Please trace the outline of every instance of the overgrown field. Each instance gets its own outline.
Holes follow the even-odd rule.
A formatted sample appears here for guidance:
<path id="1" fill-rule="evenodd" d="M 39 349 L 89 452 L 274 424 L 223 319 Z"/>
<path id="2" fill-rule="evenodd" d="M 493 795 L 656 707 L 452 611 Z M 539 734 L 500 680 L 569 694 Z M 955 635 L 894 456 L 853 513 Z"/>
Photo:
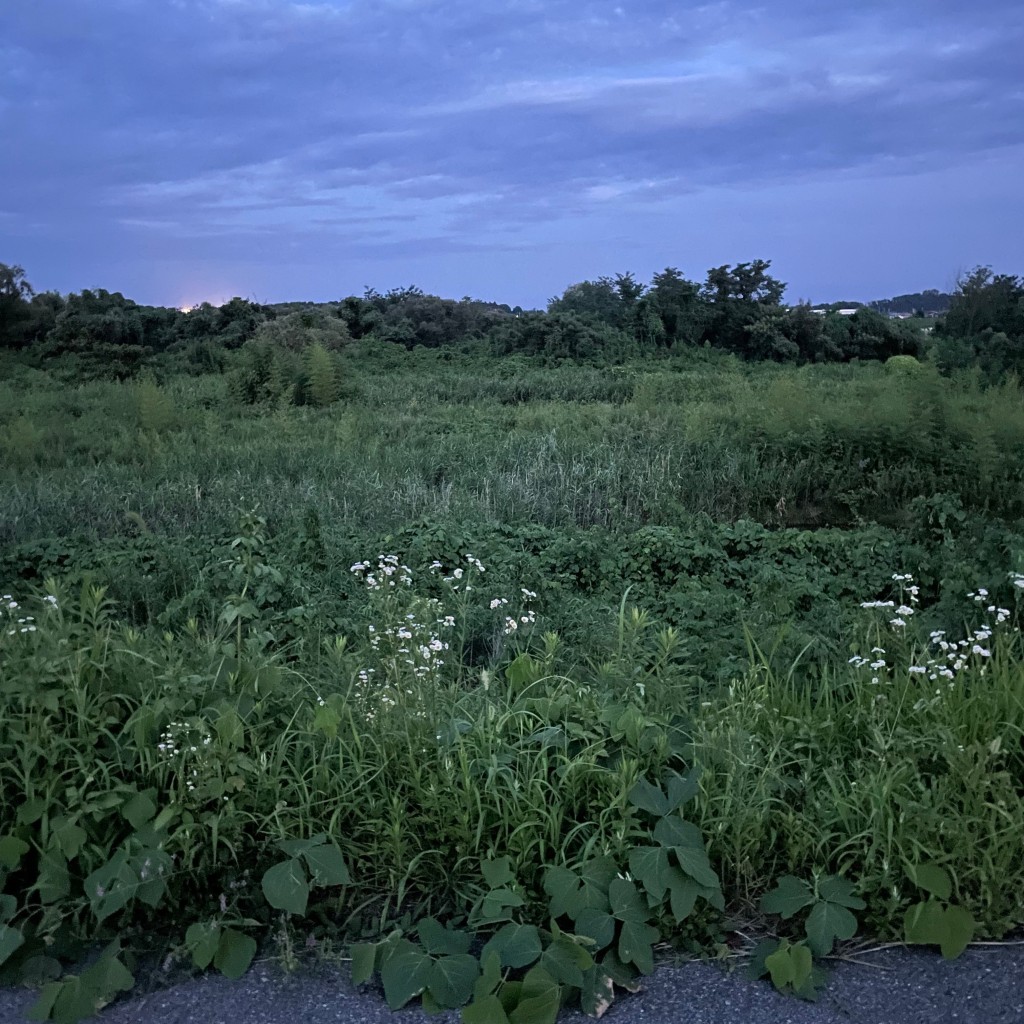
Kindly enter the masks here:
<path id="1" fill-rule="evenodd" d="M 810 996 L 834 942 L 860 935 L 933 944 L 953 956 L 973 937 L 1000 937 L 1024 921 L 1024 649 L 1024 396 L 1014 380 L 996 386 L 912 364 L 803 366 L 748 364 L 707 349 L 604 368 L 488 356 L 472 348 L 409 352 L 368 339 L 335 356 L 332 402 L 301 404 L 243 393 L 246 351 L 205 375 L 167 355 L 149 378 L 77 384 L 61 367 L 8 360 L 0 370 L 0 973 L 43 986 L 39 1014 L 70 1021 L 132 985 L 132 972 L 159 960 L 242 972 L 263 941 L 288 960 L 299 945 L 351 953 L 357 979 L 379 972 L 391 1005 L 467 1006 L 466 1021 L 548 1020 L 569 1000 L 596 1014 L 667 946 L 706 952 L 745 948 L 739 933 L 766 936 L 753 959 L 780 986 Z"/>

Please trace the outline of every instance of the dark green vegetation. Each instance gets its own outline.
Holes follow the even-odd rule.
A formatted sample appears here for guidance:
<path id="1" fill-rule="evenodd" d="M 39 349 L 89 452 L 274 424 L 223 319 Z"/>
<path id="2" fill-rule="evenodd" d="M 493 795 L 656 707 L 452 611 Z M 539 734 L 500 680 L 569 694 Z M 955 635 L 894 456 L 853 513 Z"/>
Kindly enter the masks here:
<path id="1" fill-rule="evenodd" d="M 650 967 L 659 942 L 695 952 L 743 945 L 736 931 L 769 935 L 752 959 L 780 987 L 813 996 L 820 958 L 855 934 L 933 944 L 952 957 L 973 937 L 998 937 L 1024 921 L 1024 656 L 1019 635 L 1024 574 L 1024 400 L 1014 377 L 1024 333 L 1010 313 L 1021 282 L 980 272 L 967 281 L 931 337 L 894 323 L 784 310 L 764 264 L 714 270 L 701 290 L 667 271 L 646 291 L 626 277 L 570 288 L 544 315 L 405 292 L 269 311 L 238 300 L 218 310 L 147 310 L 113 295 L 31 298 L 15 273 L 2 295 L 5 338 L 21 337 L 0 366 L 0 758 L 0 975 L 43 985 L 38 1015 L 73 1020 L 129 986 L 139 967 L 165 958 L 239 974 L 263 941 L 289 961 L 296 944 L 351 949 L 357 979 L 378 971 L 391 1004 L 463 1005 L 466 1021 L 550 1021 L 565 1000 L 596 1012 Z M 799 320 L 811 332 L 790 363 L 787 330 Z M 54 309 L 52 326 L 29 338 L 26 323 Z"/>

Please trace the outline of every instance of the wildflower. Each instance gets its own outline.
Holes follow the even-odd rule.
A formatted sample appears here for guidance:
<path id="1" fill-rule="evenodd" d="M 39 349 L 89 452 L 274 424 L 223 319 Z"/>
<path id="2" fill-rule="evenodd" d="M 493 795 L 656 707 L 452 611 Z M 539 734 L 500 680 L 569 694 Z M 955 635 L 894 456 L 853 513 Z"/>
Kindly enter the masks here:
<path id="1" fill-rule="evenodd" d="M 490 607 L 491 610 L 495 610 L 503 605 L 508 605 L 508 598 L 495 598 L 491 600 L 489 608 Z"/>
<path id="2" fill-rule="evenodd" d="M 457 568 L 453 570 L 452 575 L 454 579 L 458 580 L 462 578 L 464 574 L 464 570 L 461 568 Z"/>
<path id="3" fill-rule="evenodd" d="M 899 617 L 889 620 L 889 624 L 895 628 L 905 627 L 906 623 L 905 620 Z"/>
<path id="4" fill-rule="evenodd" d="M 908 674 L 927 674 L 929 669 L 925 666 L 910 665 L 912 666 L 908 666 Z"/>

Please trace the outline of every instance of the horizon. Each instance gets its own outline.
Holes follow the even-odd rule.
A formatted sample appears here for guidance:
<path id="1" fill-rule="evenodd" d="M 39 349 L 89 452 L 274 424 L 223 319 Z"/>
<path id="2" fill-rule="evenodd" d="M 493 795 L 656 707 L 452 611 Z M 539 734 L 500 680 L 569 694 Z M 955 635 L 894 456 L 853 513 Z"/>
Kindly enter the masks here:
<path id="1" fill-rule="evenodd" d="M 8 143 L 0 199 L 0 259 L 20 265 L 35 288 L 65 293 L 105 287 L 145 304 L 178 307 L 239 296 L 263 303 L 318 301 L 414 284 L 428 293 L 539 308 L 571 284 L 629 270 L 644 282 L 669 265 L 700 282 L 709 267 L 767 258 L 792 299 L 868 302 L 929 289 L 951 292 L 958 276 L 981 264 L 1010 275 L 1024 272 L 1024 240 L 1006 225 L 1024 221 L 1024 201 L 1017 184 L 1024 161 L 1024 10 L 1004 0 L 964 8 L 950 0 L 913 0 L 895 9 L 877 0 L 821 8 L 805 0 L 787 0 L 769 10 L 745 0 L 680 7 L 650 0 L 628 10 L 613 3 L 517 0 L 485 10 L 461 0 L 362 0 L 298 3 L 287 0 L 181 0 L 159 7 L 114 0 L 99 9 L 81 0 L 0 13 L 0 126 Z"/>

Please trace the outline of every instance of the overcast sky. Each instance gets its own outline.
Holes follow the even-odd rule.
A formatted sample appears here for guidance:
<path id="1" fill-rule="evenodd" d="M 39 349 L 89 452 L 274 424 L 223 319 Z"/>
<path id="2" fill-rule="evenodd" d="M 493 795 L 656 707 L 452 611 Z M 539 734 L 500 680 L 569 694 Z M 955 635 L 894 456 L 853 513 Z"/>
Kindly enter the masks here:
<path id="1" fill-rule="evenodd" d="M 771 3 L 591 2 L 584 0 L 322 0 L 3 0 L 0 12 L 0 262 L 21 264 L 36 290 L 105 287 L 144 302 L 176 305 L 239 295 L 263 301 L 321 300 L 412 283 L 437 294 L 539 306 L 573 282 L 629 269 L 644 281 L 668 265 L 700 280 L 712 265 L 766 257 L 789 287 L 788 300 L 867 299 L 953 283 L 957 273 L 982 262 L 1006 273 L 1024 273 L 1024 9 L 1019 0 L 775 0 Z"/>

